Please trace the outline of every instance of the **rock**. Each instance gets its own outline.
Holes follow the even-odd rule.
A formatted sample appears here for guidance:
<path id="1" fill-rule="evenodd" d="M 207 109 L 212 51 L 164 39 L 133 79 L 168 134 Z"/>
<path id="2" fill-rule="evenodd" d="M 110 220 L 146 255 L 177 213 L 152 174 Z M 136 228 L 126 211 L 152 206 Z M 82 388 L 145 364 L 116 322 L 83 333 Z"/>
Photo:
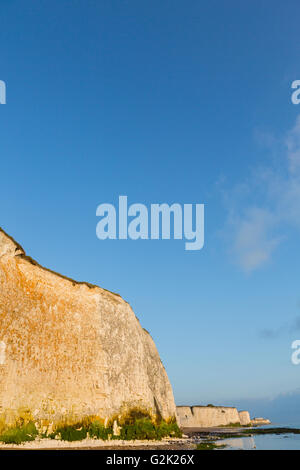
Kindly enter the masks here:
<path id="1" fill-rule="evenodd" d="M 238 411 L 241 425 L 246 426 L 251 424 L 251 422 L 250 415 L 248 411 Z"/>
<path id="2" fill-rule="evenodd" d="M 122 427 L 118 426 L 118 424 L 116 420 L 114 420 L 113 425 L 113 435 L 116 436 L 120 436 L 121 428 Z"/>
<path id="3" fill-rule="evenodd" d="M 27 256 L 21 246 L 0 229 L 0 401 L 2 418 L 23 413 L 35 413 L 35 419 L 50 419 L 55 422 L 61 419 L 80 419 L 86 416 L 96 415 L 105 420 L 134 408 L 146 410 L 165 419 L 176 416 L 176 411 L 172 389 L 152 338 L 141 326 L 128 303 L 118 295 L 96 286 L 75 281 L 44 268 Z"/>

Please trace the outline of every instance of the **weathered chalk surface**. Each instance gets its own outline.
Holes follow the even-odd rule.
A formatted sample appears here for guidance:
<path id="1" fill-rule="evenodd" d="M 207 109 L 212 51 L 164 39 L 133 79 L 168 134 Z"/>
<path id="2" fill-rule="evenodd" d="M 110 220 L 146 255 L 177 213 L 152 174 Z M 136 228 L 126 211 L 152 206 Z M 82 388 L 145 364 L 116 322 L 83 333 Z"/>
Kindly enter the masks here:
<path id="1" fill-rule="evenodd" d="M 49 418 L 54 421 L 69 416 L 80 418 L 91 414 L 106 418 L 122 413 L 125 408 L 139 407 L 150 410 L 154 414 L 169 418 L 177 414 L 170 383 L 151 336 L 143 329 L 128 303 L 119 296 L 96 286 L 76 282 L 45 269 L 26 256 L 22 247 L 0 229 L 0 415 L 8 419 L 26 409 L 37 418 Z"/>

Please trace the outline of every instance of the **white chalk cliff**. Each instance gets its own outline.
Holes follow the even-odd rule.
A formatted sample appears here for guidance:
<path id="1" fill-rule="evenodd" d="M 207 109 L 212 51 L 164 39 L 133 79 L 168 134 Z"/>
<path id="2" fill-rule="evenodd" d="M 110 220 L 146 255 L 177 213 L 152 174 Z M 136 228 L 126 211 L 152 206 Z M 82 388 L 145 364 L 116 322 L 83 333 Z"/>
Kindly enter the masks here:
<path id="1" fill-rule="evenodd" d="M 152 414 L 167 418 L 175 417 L 176 411 L 172 389 L 165 370 L 151 336 L 141 326 L 129 304 L 118 295 L 86 283 L 79 283 L 43 268 L 26 255 L 22 247 L 0 229 L 0 416 L 9 419 L 25 408 L 37 418 L 50 418 L 55 421 L 67 416 L 78 418 L 90 415 L 97 415 L 103 418 L 109 418 L 127 409 L 136 407 L 149 410 Z"/>

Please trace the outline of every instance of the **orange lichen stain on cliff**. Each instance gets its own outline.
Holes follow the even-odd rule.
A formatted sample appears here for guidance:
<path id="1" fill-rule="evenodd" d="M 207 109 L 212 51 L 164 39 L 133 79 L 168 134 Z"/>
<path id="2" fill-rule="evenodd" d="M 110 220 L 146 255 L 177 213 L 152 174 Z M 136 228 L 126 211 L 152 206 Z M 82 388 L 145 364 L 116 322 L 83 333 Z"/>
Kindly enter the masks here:
<path id="1" fill-rule="evenodd" d="M 87 304 L 87 294 L 82 300 L 79 292 L 74 301 L 74 291 L 79 288 L 73 286 L 69 281 L 65 281 L 62 289 L 62 279 L 58 283 L 52 274 L 45 273 L 45 279 L 37 274 L 39 270 L 23 261 L 15 259 L 6 265 L 5 260 L 1 260 L 1 267 L 3 275 L 1 281 L 0 322 L 1 331 L 5 331 L 8 342 L 9 355 L 11 359 L 21 361 L 23 368 L 28 363 L 40 370 L 54 369 L 59 373 L 68 368 L 69 372 L 75 374 L 84 367 L 91 367 L 93 359 L 93 345 L 90 346 L 90 355 L 83 354 L 81 346 L 82 337 L 87 336 L 97 338 L 94 324 L 88 321 L 90 312 L 97 306 L 92 298 Z M 81 311 L 84 303 L 86 311 L 84 317 L 76 313 Z M 68 290 L 72 291 L 72 295 L 68 295 Z M 10 296 L 13 288 L 14 295 Z"/>

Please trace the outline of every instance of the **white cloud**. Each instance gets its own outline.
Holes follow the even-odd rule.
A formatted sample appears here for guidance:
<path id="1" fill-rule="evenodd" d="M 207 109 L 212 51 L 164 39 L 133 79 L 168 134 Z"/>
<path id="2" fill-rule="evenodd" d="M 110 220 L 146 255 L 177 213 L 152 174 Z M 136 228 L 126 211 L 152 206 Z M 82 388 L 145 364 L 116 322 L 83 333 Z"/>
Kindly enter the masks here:
<path id="1" fill-rule="evenodd" d="M 256 207 L 246 209 L 244 214 L 240 217 L 236 217 L 235 221 L 232 221 L 232 225 L 234 237 L 234 245 L 233 249 L 234 255 L 238 260 L 241 267 L 246 271 L 251 271 L 269 260 L 273 251 L 279 243 L 279 238 L 271 234 L 276 223 L 274 215 L 268 210 Z"/>
<path id="2" fill-rule="evenodd" d="M 228 214 L 226 232 L 230 242 L 232 255 L 234 259 L 243 270 L 249 272 L 261 267 L 271 259 L 272 254 L 285 237 L 285 231 L 289 226 L 300 230 L 300 115 L 294 126 L 287 134 L 284 140 L 281 155 L 281 160 L 273 160 L 269 166 L 255 171 L 253 175 L 246 181 L 237 185 L 226 195 Z"/>

